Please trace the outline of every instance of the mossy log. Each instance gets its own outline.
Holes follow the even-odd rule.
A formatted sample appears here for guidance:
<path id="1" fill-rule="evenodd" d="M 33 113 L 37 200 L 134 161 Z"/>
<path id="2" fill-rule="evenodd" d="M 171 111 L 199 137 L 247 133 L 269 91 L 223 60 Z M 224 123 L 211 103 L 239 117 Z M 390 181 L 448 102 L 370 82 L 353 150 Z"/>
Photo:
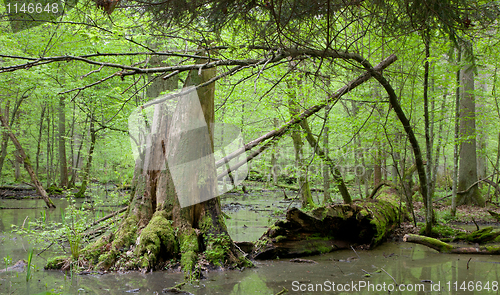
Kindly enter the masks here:
<path id="1" fill-rule="evenodd" d="M 388 194 L 385 194 L 376 200 L 365 200 L 351 204 L 330 204 L 306 213 L 294 207 L 287 212 L 286 220 L 276 222 L 255 244 L 252 256 L 256 259 L 272 259 L 278 257 L 296 257 L 330 252 L 335 250 L 348 248 L 352 245 L 364 245 L 368 248 L 375 247 L 383 242 L 405 214 L 403 208 L 395 198 Z"/>
<path id="2" fill-rule="evenodd" d="M 497 255 L 500 254 L 500 245 L 481 246 L 465 247 L 461 247 L 457 245 L 448 244 L 437 239 L 418 235 L 412 234 L 406 234 L 403 239 L 405 242 L 409 242 L 424 245 L 431 248 L 436 250 L 442 253 L 461 254 L 486 254 L 490 255 L 495 254 Z"/>

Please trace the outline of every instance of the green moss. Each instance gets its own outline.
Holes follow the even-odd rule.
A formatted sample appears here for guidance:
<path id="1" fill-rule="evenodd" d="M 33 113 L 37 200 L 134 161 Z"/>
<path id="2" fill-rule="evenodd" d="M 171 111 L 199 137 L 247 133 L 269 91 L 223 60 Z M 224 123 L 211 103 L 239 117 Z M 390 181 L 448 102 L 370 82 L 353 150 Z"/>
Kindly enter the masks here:
<path id="1" fill-rule="evenodd" d="M 218 266 L 223 266 L 227 253 L 230 249 L 232 242 L 229 236 L 223 233 L 224 234 L 209 234 L 206 236 L 207 244 L 206 242 L 207 248 L 205 252 L 208 261 Z"/>
<path id="2" fill-rule="evenodd" d="M 422 239 L 424 245 L 427 244 L 437 245 L 439 248 L 439 252 L 450 252 L 453 248 L 453 246 L 444 242 L 440 241 L 440 240 L 428 237 L 423 237 L 423 241 Z"/>
<path id="3" fill-rule="evenodd" d="M 194 230 L 190 229 L 189 231 L 185 232 L 179 234 L 179 238 L 181 257 L 181 266 L 187 277 L 189 277 L 193 270 L 195 266 L 197 259 L 197 252 L 199 251 L 198 238 L 197 234 Z"/>
<path id="4" fill-rule="evenodd" d="M 321 253 L 327 253 L 331 252 L 332 248 L 327 246 L 323 243 L 313 243 L 312 245 L 315 249 Z"/>
<path id="5" fill-rule="evenodd" d="M 177 241 L 175 237 L 174 230 L 171 225 L 171 222 L 165 218 L 164 211 L 157 211 L 148 224 L 142 231 L 139 237 L 139 242 L 136 251 L 137 256 L 144 256 L 141 260 L 141 267 L 146 268 L 153 267 L 157 261 L 161 250 L 168 256 L 178 252 L 178 248 Z"/>
<path id="6" fill-rule="evenodd" d="M 455 229 L 443 224 L 438 224 L 434 225 L 431 232 L 431 236 L 434 237 L 441 237 L 450 238 L 459 235 L 461 232 L 459 230 Z M 425 224 L 422 224 L 419 233 L 420 235 L 424 235 L 425 231 Z"/>
<path id="7" fill-rule="evenodd" d="M 47 269 L 61 269 L 64 264 L 68 259 L 67 257 L 61 256 L 57 256 L 59 257 L 49 258 L 47 262 L 47 263 L 44 268 Z"/>
<path id="8" fill-rule="evenodd" d="M 471 243 L 480 243 L 480 244 L 488 242 L 496 239 L 500 234 L 500 232 L 496 231 L 495 230 L 494 232 L 492 227 L 486 227 L 482 229 L 475 231 L 471 233 L 466 236 L 465 240 Z"/>
<path id="9" fill-rule="evenodd" d="M 113 249 L 114 248 L 128 247 L 135 243 L 136 239 L 137 231 L 137 227 L 138 221 L 137 216 L 132 214 L 125 219 L 116 235 L 116 236 L 112 244 Z"/>
<path id="10" fill-rule="evenodd" d="M 200 230 L 204 233 L 207 233 L 211 231 L 213 227 L 213 223 L 211 217 L 207 214 L 200 219 L 199 226 Z"/>
<path id="11" fill-rule="evenodd" d="M 493 245 L 491 246 L 487 246 L 485 247 L 487 251 L 491 253 L 489 254 L 496 254 L 500 253 L 500 245 Z"/>
<path id="12" fill-rule="evenodd" d="M 95 242 L 88 245 L 82 250 L 82 255 L 93 264 L 97 264 L 100 256 L 105 250 L 105 246 L 107 245 L 109 236 L 107 237 L 102 237 L 100 238 L 96 241 Z"/>
<path id="13" fill-rule="evenodd" d="M 107 253 L 101 255 L 98 260 L 99 262 L 96 267 L 96 268 L 103 269 L 103 268 L 106 269 L 113 265 L 114 261 L 115 262 L 118 255 L 118 253 L 116 250 L 112 249 Z"/>

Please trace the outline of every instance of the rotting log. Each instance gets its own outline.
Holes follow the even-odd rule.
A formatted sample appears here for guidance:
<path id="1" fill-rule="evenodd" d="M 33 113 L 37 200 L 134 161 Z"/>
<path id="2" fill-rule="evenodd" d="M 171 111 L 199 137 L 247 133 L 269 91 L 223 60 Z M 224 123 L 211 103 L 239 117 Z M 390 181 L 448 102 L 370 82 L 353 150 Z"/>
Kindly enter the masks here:
<path id="1" fill-rule="evenodd" d="M 372 248 L 382 243 L 405 215 L 404 206 L 400 206 L 398 200 L 392 195 L 385 193 L 376 200 L 364 200 L 350 204 L 331 204 L 323 206 L 306 213 L 296 208 L 289 209 L 284 220 L 280 220 L 270 227 L 267 231 L 255 244 L 252 255 L 253 259 L 272 259 L 278 257 L 297 257 L 331 252 L 340 249 L 345 249 L 353 245 L 364 245 L 368 248 Z"/>
<path id="2" fill-rule="evenodd" d="M 406 234 L 403 239 L 404 242 L 408 242 L 413 243 L 424 245 L 437 251 L 441 253 L 460 254 L 488 254 L 486 255 L 496 254 L 496 255 L 500 254 L 500 245 L 476 246 L 465 247 L 461 247 L 457 245 L 449 244 L 434 238 L 412 234 Z"/>

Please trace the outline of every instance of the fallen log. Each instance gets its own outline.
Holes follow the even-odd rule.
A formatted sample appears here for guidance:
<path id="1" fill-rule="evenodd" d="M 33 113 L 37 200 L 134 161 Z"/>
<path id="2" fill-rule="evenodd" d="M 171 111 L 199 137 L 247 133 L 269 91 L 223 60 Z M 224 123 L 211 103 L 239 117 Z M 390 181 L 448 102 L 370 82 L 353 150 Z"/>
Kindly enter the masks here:
<path id="1" fill-rule="evenodd" d="M 272 259 L 278 257 L 295 257 L 325 253 L 341 249 L 346 249 L 353 245 L 364 245 L 369 249 L 382 243 L 398 224 L 401 218 L 405 216 L 404 207 L 400 205 L 395 196 L 385 194 L 376 200 L 363 200 L 349 204 L 329 204 L 306 213 L 296 208 L 289 209 L 284 220 L 279 221 L 272 225 L 267 231 L 255 244 L 252 254 L 253 259 Z"/>
<path id="2" fill-rule="evenodd" d="M 403 239 L 404 242 L 408 242 L 413 243 L 424 245 L 437 251 L 441 253 L 460 254 L 489 254 L 487 255 L 496 254 L 500 254 L 500 245 L 482 246 L 466 247 L 462 247 L 446 243 L 434 238 L 412 234 L 406 234 Z"/>

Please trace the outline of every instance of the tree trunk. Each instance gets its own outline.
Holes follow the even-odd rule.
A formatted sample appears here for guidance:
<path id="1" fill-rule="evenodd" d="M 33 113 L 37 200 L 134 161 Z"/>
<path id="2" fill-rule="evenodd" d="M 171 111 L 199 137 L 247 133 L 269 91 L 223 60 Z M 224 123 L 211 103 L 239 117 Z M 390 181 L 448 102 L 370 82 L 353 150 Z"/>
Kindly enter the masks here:
<path id="1" fill-rule="evenodd" d="M 295 152 L 295 161 L 297 170 L 297 180 L 300 193 L 301 194 L 302 208 L 305 208 L 310 206 L 314 206 L 314 202 L 311 194 L 308 177 L 308 169 L 304 159 L 303 150 L 303 145 L 304 145 L 300 131 L 299 126 L 295 126 L 292 130 L 291 135 Z M 288 81 L 288 90 L 289 94 L 288 101 L 289 113 L 292 119 L 299 114 L 299 105 L 296 100 L 298 99 L 296 92 L 295 86 L 299 87 L 298 86 L 301 82 L 297 79 L 297 85 Z M 306 122 L 307 119 L 305 119 L 301 122 Z"/>
<path id="2" fill-rule="evenodd" d="M 429 101 L 428 97 L 429 75 L 430 42 L 430 29 L 426 29 L 423 33 L 424 37 L 426 59 L 424 65 L 424 91 L 423 95 L 424 101 L 425 132 L 426 150 L 427 165 L 426 166 L 426 178 L 428 182 L 432 179 L 431 170 L 432 172 L 432 144 L 431 139 L 433 135 L 431 132 L 431 129 L 429 117 Z M 426 222 L 425 233 L 430 236 L 431 232 L 433 223 L 432 217 L 433 215 L 432 196 L 433 196 L 432 185 L 429 183 L 427 186 L 426 215 Z"/>
<path id="3" fill-rule="evenodd" d="M 255 244 L 253 253 L 254 259 L 268 259 L 320 254 L 348 248 L 352 245 L 367 245 L 371 248 L 381 244 L 398 224 L 403 214 L 395 197 L 385 193 L 376 200 L 366 200 L 350 204 L 337 204 L 327 205 L 306 213 L 296 208 L 288 210 L 286 220 L 276 222 Z"/>
<path id="4" fill-rule="evenodd" d="M 66 154 L 65 138 L 66 134 L 66 130 L 65 107 L 64 97 L 62 94 L 59 99 L 59 103 L 58 110 L 59 114 L 58 129 L 59 161 L 60 171 L 60 187 L 68 187 L 69 184 L 68 179 L 67 161 Z"/>
<path id="5" fill-rule="evenodd" d="M 54 204 L 50 199 L 47 193 L 37 178 L 34 172 L 30 163 L 29 157 L 25 154 L 24 150 L 19 142 L 13 133 L 9 125 L 2 115 L 0 115 L 0 122 L 6 130 L 18 153 L 21 158 L 25 168 L 29 175 L 37 191 L 42 197 L 49 208 L 57 208 Z"/>
<path id="6" fill-rule="evenodd" d="M 81 198 L 85 197 L 85 193 L 90 179 L 90 173 L 95 145 L 97 136 L 96 135 L 97 132 L 94 127 L 94 123 L 92 115 L 91 114 L 90 121 L 90 134 L 91 140 L 90 145 L 87 162 L 83 172 L 82 179 L 82 183 L 79 190 L 75 195 L 75 198 Z"/>
<path id="7" fill-rule="evenodd" d="M 325 164 L 329 166 L 331 173 L 342 196 L 344 203 L 349 204 L 353 201 L 346 186 L 343 180 L 341 173 L 327 154 L 324 153 L 316 140 L 313 135 L 306 121 L 305 120 L 300 123 L 301 128 L 306 132 L 306 138 L 308 142 L 318 156 L 323 160 Z"/>
<path id="8" fill-rule="evenodd" d="M 329 165 L 325 162 L 323 162 L 323 185 L 324 195 L 323 204 L 327 204 L 331 202 L 330 191 L 329 167 Z M 324 130 L 323 139 L 323 148 L 325 156 L 328 156 L 329 152 L 329 144 L 328 140 L 329 134 L 329 130 L 328 126 L 325 126 Z"/>
<path id="9" fill-rule="evenodd" d="M 43 131 L 43 124 L 46 106 L 46 104 L 45 103 L 42 107 L 41 113 L 40 116 L 39 131 L 37 143 L 36 162 L 36 167 L 35 171 L 38 178 L 39 163 L 40 161 L 41 147 Z"/>
<path id="10" fill-rule="evenodd" d="M 7 151 L 8 145 L 9 136 L 7 132 L 3 131 L 2 134 L 1 152 L 0 157 L 0 178 L 1 176 L 3 167 L 5 159 L 7 155 Z M 7 101 L 5 108 L 4 117 L 7 122 L 9 119 L 9 102 Z M 0 108 L 0 115 L 2 111 Z"/>
<path id="11" fill-rule="evenodd" d="M 151 131 L 146 133 L 139 145 L 129 209 L 120 228 L 116 234 L 101 239 L 84 250 L 85 256 L 99 268 L 126 269 L 164 269 L 172 259 L 177 259 L 188 278 L 194 278 L 202 270 L 197 263 L 200 254 L 214 266 L 239 266 L 251 264 L 235 247 L 227 231 L 221 210 L 219 198 L 214 198 L 216 191 L 216 174 L 214 159 L 206 156 L 213 153 L 214 94 L 215 83 L 196 90 L 198 101 L 192 100 L 194 94 L 189 94 L 180 98 L 175 110 L 167 109 L 167 103 L 154 105 L 149 126 Z M 198 85 L 208 80 L 216 75 L 216 68 L 190 71 L 185 85 Z M 201 158 L 204 165 L 199 165 L 181 175 L 179 184 L 179 166 L 195 162 Z M 202 202 L 189 206 L 183 206 L 189 197 Z M 195 128 L 182 132 L 186 126 Z M 124 248 L 128 250 L 128 255 L 120 250 Z"/>
<path id="12" fill-rule="evenodd" d="M 277 141 L 273 143 L 273 148 L 271 153 L 271 157 L 270 166 L 271 164 L 270 171 L 270 175 L 272 179 L 273 185 L 277 185 L 278 179 L 278 167 L 277 163 L 278 159 L 277 146 Z M 279 123 L 278 119 L 274 118 L 274 126 L 276 129 L 279 128 Z"/>
<path id="13" fill-rule="evenodd" d="M 476 135 L 475 118 L 474 78 L 474 65 L 472 61 L 473 57 L 472 52 L 472 45 L 469 41 L 464 41 L 462 52 L 462 60 L 466 62 L 461 71 L 461 87 L 462 85 L 460 108 L 460 133 L 462 140 L 460 150 L 459 177 L 457 189 L 462 192 L 478 180 L 477 175 Z M 477 185 L 466 193 L 457 196 L 457 205 L 467 204 L 469 205 L 474 204 L 484 206 L 484 199 L 479 195 L 479 191 Z"/>
<path id="14" fill-rule="evenodd" d="M 496 254 L 500 254 L 500 246 L 483 246 L 465 247 L 461 247 L 454 245 L 449 244 L 433 238 L 411 234 L 406 234 L 403 239 L 405 242 L 409 242 L 424 245 L 436 250 L 442 253 L 461 254 L 484 254 L 489 255 Z"/>

